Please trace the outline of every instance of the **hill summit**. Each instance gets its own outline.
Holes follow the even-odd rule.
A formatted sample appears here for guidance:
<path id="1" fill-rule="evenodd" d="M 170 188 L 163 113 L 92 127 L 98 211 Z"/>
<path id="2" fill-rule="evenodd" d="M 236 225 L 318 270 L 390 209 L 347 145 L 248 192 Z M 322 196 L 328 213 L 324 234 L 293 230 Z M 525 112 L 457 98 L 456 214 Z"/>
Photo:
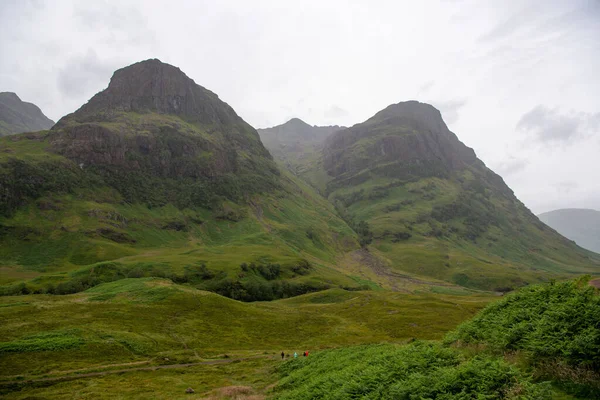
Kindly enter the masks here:
<path id="1" fill-rule="evenodd" d="M 97 94 L 78 110 L 62 118 L 53 128 L 48 138 L 53 151 L 72 160 L 83 169 L 92 169 L 102 176 L 131 202 L 140 201 L 163 204 L 171 201 L 183 205 L 194 203 L 206 205 L 215 194 L 231 199 L 238 198 L 244 193 L 253 193 L 277 187 L 278 171 L 269 153 L 263 146 L 255 129 L 238 116 L 232 108 L 210 91 L 198 85 L 178 68 L 155 59 L 151 59 L 117 70 L 112 77 L 108 88 Z"/>
<path id="2" fill-rule="evenodd" d="M 37 131 L 51 128 L 55 123 L 45 116 L 38 106 L 32 103 L 24 102 L 18 97 L 16 93 L 10 92 L 0 92 L 0 136 L 8 135 L 25 132 Z"/>
<path id="3" fill-rule="evenodd" d="M 149 59 L 131 65 L 115 71 L 110 81 L 108 88 L 94 96 L 77 111 L 59 122 L 58 127 L 71 119 L 83 119 L 86 115 L 113 112 L 125 112 L 171 114 L 180 116 L 188 121 L 208 125 L 213 124 L 222 125 L 233 124 L 242 122 L 233 109 L 219 99 L 217 95 L 197 84 L 177 67 L 164 63 L 157 59 Z"/>
<path id="4" fill-rule="evenodd" d="M 297 169 L 300 165 L 310 162 L 314 155 L 319 153 L 326 138 L 331 134 L 346 127 L 336 125 L 330 126 L 313 126 L 305 122 L 298 118 L 293 118 L 283 124 L 269 128 L 262 129 L 258 129 L 259 134 L 265 146 L 278 161 L 283 163 L 290 170 L 295 173 L 300 173 Z"/>
<path id="5" fill-rule="evenodd" d="M 468 165 L 482 165 L 472 149 L 460 142 L 455 134 L 450 131 L 444 122 L 440 112 L 431 105 L 414 101 L 409 101 L 391 105 L 376 114 L 365 122 L 336 133 L 327 139 L 324 149 L 324 166 L 329 174 L 336 177 L 346 174 L 351 174 L 384 163 L 393 163 L 407 171 L 411 170 L 418 175 L 418 171 L 441 175 L 448 171 L 459 169 Z M 367 146 L 355 146 L 356 143 L 368 137 L 372 140 Z"/>

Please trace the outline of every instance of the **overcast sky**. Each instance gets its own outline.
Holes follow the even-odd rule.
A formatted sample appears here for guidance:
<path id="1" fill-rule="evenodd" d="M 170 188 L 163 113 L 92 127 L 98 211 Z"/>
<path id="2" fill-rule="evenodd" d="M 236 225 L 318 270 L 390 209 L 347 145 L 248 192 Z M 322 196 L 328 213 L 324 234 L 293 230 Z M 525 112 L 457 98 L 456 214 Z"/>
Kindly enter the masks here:
<path id="1" fill-rule="evenodd" d="M 440 109 L 448 125 L 491 168 L 502 175 L 521 200 L 536 213 L 567 207 L 600 208 L 600 0 L 388 1 L 246 1 L 151 1 L 147 0 L 87 1 L 0 0 L 0 91 L 15 91 L 23 100 L 36 103 L 54 121 L 77 108 L 107 86 L 113 70 L 152 57 L 179 67 L 199 84 L 215 92 L 256 128 L 280 124 L 295 116 L 313 125 L 350 125 L 361 122 L 389 104 L 412 99 L 431 103 Z"/>

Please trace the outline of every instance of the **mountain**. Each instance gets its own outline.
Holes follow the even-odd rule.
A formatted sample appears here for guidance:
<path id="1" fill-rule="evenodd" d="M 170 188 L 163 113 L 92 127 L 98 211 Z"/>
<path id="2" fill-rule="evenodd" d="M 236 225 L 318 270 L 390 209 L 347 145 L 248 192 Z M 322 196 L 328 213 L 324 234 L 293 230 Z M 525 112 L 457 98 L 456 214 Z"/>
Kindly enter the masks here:
<path id="1" fill-rule="evenodd" d="M 430 105 L 412 101 L 391 105 L 364 122 L 334 133 L 326 139 L 321 154 L 305 166 L 301 175 L 334 203 L 339 213 L 359 234 L 364 247 L 377 257 L 397 275 L 407 273 L 439 279 L 474 288 L 502 291 L 557 275 L 598 272 L 600 268 L 599 256 L 580 248 L 545 225 L 518 200 L 502 178 L 486 167 L 471 148 L 464 145 L 446 126 L 439 111 Z"/>
<path id="2" fill-rule="evenodd" d="M 28 132 L 49 129 L 54 125 L 53 121 L 46 117 L 38 107 L 32 103 L 24 102 L 14 93 L 10 92 L 0 92 L 0 136 L 4 136 L 24 132 Z"/>
<path id="3" fill-rule="evenodd" d="M 310 160 L 313 156 L 319 152 L 324 141 L 330 134 L 345 128 L 341 126 L 312 126 L 297 118 L 293 118 L 284 124 L 264 129 L 258 129 L 258 132 L 264 145 L 277 160 L 294 172 L 298 173 L 297 168 Z"/>
<path id="4" fill-rule="evenodd" d="M 564 236 L 574 241 L 580 246 L 593 252 L 600 253 L 600 212 L 592 209 L 560 209 L 537 215 L 540 220 Z"/>
<path id="5" fill-rule="evenodd" d="M 0 139 L 0 262 L 6 277 L 0 283 L 0 294 L 28 292 L 74 293 L 103 282 L 130 277 L 157 276 L 191 284 L 241 300 L 270 300 L 334 286 L 359 287 L 364 285 L 336 268 L 335 260 L 347 251 L 358 248 L 355 233 L 336 214 L 333 206 L 288 172 L 281 172 L 261 142 L 258 133 L 215 94 L 197 84 L 177 68 L 154 59 L 140 62 L 116 71 L 107 88 L 94 96 L 78 110 L 64 117 L 49 131 L 19 134 Z"/>

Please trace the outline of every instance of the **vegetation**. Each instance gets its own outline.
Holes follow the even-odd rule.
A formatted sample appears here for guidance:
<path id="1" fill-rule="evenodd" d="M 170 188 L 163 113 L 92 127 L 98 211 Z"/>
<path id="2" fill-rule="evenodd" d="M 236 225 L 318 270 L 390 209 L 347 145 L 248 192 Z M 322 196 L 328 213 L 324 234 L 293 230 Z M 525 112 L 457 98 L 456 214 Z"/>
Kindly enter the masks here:
<path id="1" fill-rule="evenodd" d="M 469 321 L 464 323 L 455 331 L 447 335 L 445 342 L 463 345 L 477 345 L 482 344 L 494 352 L 520 352 L 527 362 L 538 368 L 542 374 L 561 381 L 569 386 L 580 384 L 584 387 L 577 387 L 576 392 L 600 397 L 600 297 L 594 287 L 588 285 L 589 277 L 585 277 L 575 281 L 553 282 L 543 285 L 533 285 L 507 296 L 501 301 L 493 303 Z"/>
<path id="2" fill-rule="evenodd" d="M 289 174 L 282 174 L 279 189 L 234 202 L 218 196 L 216 202 L 195 204 L 176 202 L 129 202 L 117 185 L 106 186 L 106 177 L 95 174 L 48 150 L 47 133 L 1 139 L 7 150 L 0 153 L 0 172 L 18 191 L 8 191 L 12 197 L 3 203 L 5 216 L 0 218 L 0 255 L 3 271 L 0 281 L 0 295 L 9 295 L 35 293 L 64 294 L 77 293 L 102 283 L 130 277 L 160 277 L 246 301 L 271 300 L 334 287 L 359 288 L 354 279 L 334 267 L 335 258 L 358 246 L 355 233 L 336 215 L 333 207 L 310 188 Z M 239 266 L 244 264 L 257 266 L 259 273 L 242 271 Z M 271 277 L 264 268 L 279 265 L 279 273 Z M 173 187 L 166 191 L 185 197 L 187 192 Z M 28 174 L 28 167 L 37 173 Z M 135 185 L 126 184 L 133 191 Z"/>
<path id="3" fill-rule="evenodd" d="M 329 290 L 272 302 L 241 303 L 212 293 L 173 283 L 169 280 L 154 278 L 129 278 L 99 285 L 82 293 L 62 296 L 48 295 L 28 295 L 2 298 L 0 335 L 4 348 L 14 349 L 29 346 L 27 352 L 5 352 L 0 359 L 0 369 L 5 377 L 20 375 L 35 376 L 102 365 L 147 361 L 153 365 L 200 361 L 227 354 L 231 357 L 261 354 L 265 351 L 272 353 L 299 351 L 386 341 L 406 340 L 410 338 L 441 339 L 446 332 L 473 315 L 493 298 L 489 296 L 460 296 L 431 294 L 411 295 L 388 292 Z M 48 341 L 48 346 L 35 348 L 30 345 L 39 340 Z M 64 340 L 78 345 L 59 347 L 58 342 Z"/>
<path id="4" fill-rule="evenodd" d="M 531 378 L 515 367 L 501 360 L 484 356 L 464 357 L 459 351 L 432 343 L 416 342 L 405 346 L 385 345 L 374 345 L 326 351 L 308 357 L 287 362 L 280 369 L 282 378 L 275 391 L 276 399 L 348 399 L 359 398 L 382 399 L 471 399 L 475 398 L 496 399 L 551 399 L 548 385 L 531 383 Z"/>

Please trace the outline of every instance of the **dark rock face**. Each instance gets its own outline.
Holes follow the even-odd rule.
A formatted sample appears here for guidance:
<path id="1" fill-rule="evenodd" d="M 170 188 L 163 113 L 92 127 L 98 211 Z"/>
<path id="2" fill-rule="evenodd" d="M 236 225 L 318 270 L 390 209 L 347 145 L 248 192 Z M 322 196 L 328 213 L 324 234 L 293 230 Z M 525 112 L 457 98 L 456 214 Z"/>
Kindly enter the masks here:
<path id="1" fill-rule="evenodd" d="M 46 117 L 38 107 L 32 103 L 24 102 L 14 93 L 10 92 L 0 92 L 0 136 L 26 132 L 30 132 L 49 129 L 54 125 L 53 121 Z"/>
<path id="2" fill-rule="evenodd" d="M 233 149 L 229 149 L 211 143 L 201 137 L 183 134 L 174 129 L 170 132 L 168 126 L 149 127 L 146 134 L 131 134 L 125 135 L 98 124 L 85 124 L 77 126 L 68 126 L 62 129 L 59 134 L 52 135 L 50 139 L 54 150 L 74 161 L 83 168 L 90 166 L 109 166 L 150 173 L 154 176 L 176 178 L 186 177 L 190 178 L 213 177 L 227 173 L 235 173 L 238 169 L 237 154 Z M 201 163 L 197 157 L 204 152 L 210 152 L 210 156 Z"/>
<path id="3" fill-rule="evenodd" d="M 430 105 L 413 101 L 409 101 L 392 105 L 381 111 L 365 122 L 335 133 L 326 140 L 323 152 L 325 168 L 329 174 L 335 177 L 345 174 L 352 173 L 384 163 L 391 163 L 429 170 L 450 171 L 460 169 L 467 165 L 482 164 L 477 158 L 473 150 L 462 143 L 446 126 L 439 111 Z"/>
<path id="4" fill-rule="evenodd" d="M 217 95 L 197 84 L 176 67 L 152 59 L 140 62 L 115 72 L 107 89 L 95 95 L 77 111 L 62 118 L 52 129 L 47 139 L 53 151 L 73 161 L 82 169 L 96 172 L 120 192 L 132 192 L 124 197 L 130 202 L 155 196 L 152 188 L 159 184 L 155 179 L 170 180 L 164 196 L 171 199 L 178 194 L 171 185 L 181 186 L 181 192 L 192 184 L 209 185 L 211 189 L 204 189 L 203 197 L 207 198 L 217 189 L 224 197 L 239 196 L 278 187 L 278 170 L 269 153 L 262 144 L 256 130 L 239 117 L 231 107 L 219 99 Z"/>
<path id="5" fill-rule="evenodd" d="M 231 107 L 219 100 L 218 96 L 212 92 L 198 85 L 178 68 L 155 59 L 149 59 L 118 70 L 114 74 L 107 89 L 97 94 L 93 97 L 75 113 L 65 117 L 85 120 L 85 116 L 90 114 L 94 115 L 115 111 L 145 113 L 149 112 L 178 115 L 189 121 L 205 124 L 218 124 L 225 125 L 243 122 Z M 61 127 L 62 119 L 57 126 Z"/>

